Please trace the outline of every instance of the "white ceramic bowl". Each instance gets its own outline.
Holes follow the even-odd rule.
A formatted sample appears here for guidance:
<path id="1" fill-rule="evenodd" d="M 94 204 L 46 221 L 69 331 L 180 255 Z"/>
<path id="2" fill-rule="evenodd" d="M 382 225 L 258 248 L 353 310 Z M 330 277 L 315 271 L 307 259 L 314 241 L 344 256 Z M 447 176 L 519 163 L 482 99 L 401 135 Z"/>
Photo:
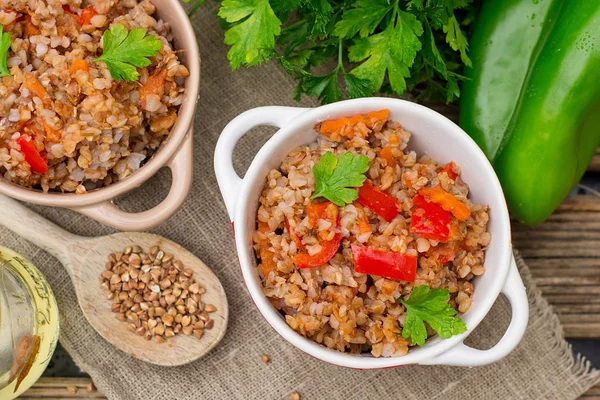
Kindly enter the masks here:
<path id="1" fill-rule="evenodd" d="M 259 310 L 274 329 L 296 347 L 321 360 L 341 366 L 364 369 L 382 368 L 414 364 L 473 366 L 489 364 L 506 356 L 516 347 L 524 332 L 528 321 L 528 303 L 526 293 L 512 254 L 509 216 L 501 186 L 489 162 L 473 140 L 454 123 L 431 109 L 404 100 L 384 98 L 366 98 L 340 102 L 312 109 L 280 107 L 263 107 L 250 110 L 235 118 L 224 130 L 216 147 L 215 160 L 215 171 L 234 229 L 237 250 L 243 275 L 250 294 Z M 315 141 L 317 134 L 312 128 L 320 121 L 377 110 L 390 109 L 390 119 L 399 121 L 413 135 L 409 143 L 409 149 L 428 154 L 442 164 L 455 160 L 461 168 L 463 180 L 468 183 L 472 202 L 490 205 L 490 219 L 488 228 L 493 237 L 486 253 L 485 265 L 486 273 L 474 280 L 474 294 L 471 309 L 461 317 L 469 328 L 466 332 L 444 340 L 436 336 L 429 339 L 424 346 L 410 349 L 406 357 L 376 358 L 366 354 L 352 355 L 332 350 L 300 335 L 288 326 L 282 316 L 264 296 L 252 246 L 252 237 L 259 200 L 268 171 L 279 166 L 284 157 L 295 148 Z M 512 308 L 512 320 L 504 335 L 495 346 L 487 350 L 477 350 L 462 343 L 484 318 L 498 297 L 501 292 L 508 298 Z M 242 180 L 236 173 L 232 165 L 232 154 L 236 143 L 246 132 L 259 125 L 275 126 L 281 128 L 259 151 Z"/>

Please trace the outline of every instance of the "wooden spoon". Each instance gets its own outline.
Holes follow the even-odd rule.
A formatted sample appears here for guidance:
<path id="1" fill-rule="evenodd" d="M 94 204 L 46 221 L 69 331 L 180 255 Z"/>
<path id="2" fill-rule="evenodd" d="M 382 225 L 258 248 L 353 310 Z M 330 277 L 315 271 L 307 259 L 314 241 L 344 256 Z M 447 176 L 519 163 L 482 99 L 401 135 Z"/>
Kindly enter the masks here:
<path id="1" fill-rule="evenodd" d="M 225 292 L 219 280 L 205 264 L 191 253 L 177 244 L 157 235 L 145 233 L 120 233 L 98 238 L 86 238 L 74 235 L 62 229 L 10 198 L 0 195 L 0 209 L 2 213 L 0 224 L 47 251 L 59 260 L 67 270 L 74 285 L 80 306 L 88 321 L 100 335 L 117 348 L 136 358 L 151 363 L 164 366 L 182 365 L 198 359 L 215 347 L 224 336 L 228 320 L 228 305 Z M 111 253 L 123 252 L 126 246 L 139 245 L 147 252 L 151 246 L 159 246 L 164 252 L 173 254 L 175 258 L 182 261 L 185 267 L 193 270 L 195 279 L 207 290 L 202 296 L 202 303 L 213 304 L 218 311 L 209 314 L 214 321 L 214 328 L 205 330 L 201 339 L 180 333 L 160 344 L 145 339 L 128 330 L 126 322 L 119 321 L 111 310 L 112 300 L 107 299 L 107 292 L 100 285 L 99 278 Z"/>

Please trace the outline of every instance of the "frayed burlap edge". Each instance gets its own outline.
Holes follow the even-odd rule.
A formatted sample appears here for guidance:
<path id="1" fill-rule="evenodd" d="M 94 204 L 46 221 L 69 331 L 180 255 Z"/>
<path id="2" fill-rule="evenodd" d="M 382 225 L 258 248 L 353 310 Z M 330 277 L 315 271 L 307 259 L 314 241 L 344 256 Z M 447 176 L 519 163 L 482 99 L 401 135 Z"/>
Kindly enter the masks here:
<path id="1" fill-rule="evenodd" d="M 584 393 L 592 387 L 600 383 L 600 370 L 593 367 L 590 361 L 583 355 L 579 353 L 575 355 L 572 349 L 572 345 L 565 340 L 564 332 L 558 316 L 555 312 L 551 304 L 543 297 L 541 289 L 539 289 L 532 278 L 530 269 L 520 254 L 518 250 L 514 250 L 514 254 L 517 265 L 522 278 L 526 284 L 530 309 L 530 325 L 537 323 L 548 324 L 548 329 L 543 330 L 549 342 L 552 343 L 554 349 L 559 355 L 561 362 L 571 370 L 581 388 L 581 392 L 577 394 L 578 396 Z"/>

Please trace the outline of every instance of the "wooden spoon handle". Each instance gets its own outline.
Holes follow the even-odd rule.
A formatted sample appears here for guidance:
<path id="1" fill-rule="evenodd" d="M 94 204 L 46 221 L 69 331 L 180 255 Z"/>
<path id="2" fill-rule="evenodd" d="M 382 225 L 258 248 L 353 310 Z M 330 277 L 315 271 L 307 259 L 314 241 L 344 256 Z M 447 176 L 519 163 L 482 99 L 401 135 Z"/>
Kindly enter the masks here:
<path id="1" fill-rule="evenodd" d="M 68 249 L 67 246 L 83 239 L 82 238 L 72 234 L 57 226 L 16 201 L 3 195 L 0 195 L 0 224 L 13 231 L 13 232 L 45 250 L 65 264 L 67 260 Z"/>

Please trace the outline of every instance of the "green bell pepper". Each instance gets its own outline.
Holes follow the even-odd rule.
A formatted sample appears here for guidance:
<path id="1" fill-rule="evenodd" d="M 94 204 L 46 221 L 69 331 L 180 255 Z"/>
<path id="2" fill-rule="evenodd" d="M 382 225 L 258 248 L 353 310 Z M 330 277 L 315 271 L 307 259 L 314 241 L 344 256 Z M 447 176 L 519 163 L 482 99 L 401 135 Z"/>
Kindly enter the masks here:
<path id="1" fill-rule="evenodd" d="M 544 221 L 564 199 L 581 178 L 600 142 L 600 0 L 486 0 L 473 28 L 470 49 L 473 67 L 466 70 L 460 110 L 460 125 L 477 142 L 491 162 L 499 177 L 510 209 L 517 218 L 528 225 L 534 225 Z"/>

